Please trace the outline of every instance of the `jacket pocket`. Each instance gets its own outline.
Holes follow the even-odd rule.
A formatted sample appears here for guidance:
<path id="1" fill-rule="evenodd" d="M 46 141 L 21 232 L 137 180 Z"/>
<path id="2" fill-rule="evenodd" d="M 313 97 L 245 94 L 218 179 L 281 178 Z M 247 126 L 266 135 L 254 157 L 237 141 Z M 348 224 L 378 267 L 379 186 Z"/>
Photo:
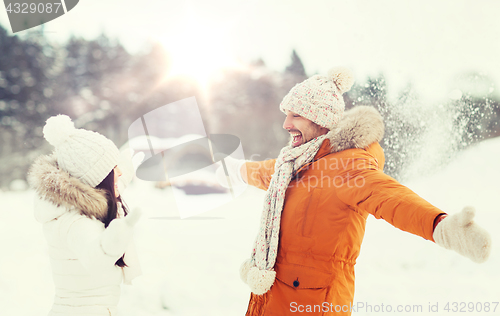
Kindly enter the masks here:
<path id="1" fill-rule="evenodd" d="M 275 266 L 276 278 L 293 288 L 300 289 L 316 289 L 325 288 L 331 285 L 333 280 L 333 274 L 324 272 L 320 270 L 310 267 L 293 264 L 289 264 L 277 263 Z"/>
<path id="2" fill-rule="evenodd" d="M 293 264 L 286 264 L 280 263 L 275 265 L 276 279 L 270 291 L 271 296 L 267 305 L 266 304 L 264 315 L 274 316 L 291 315 L 296 313 L 312 316 L 319 316 L 325 315 L 328 296 L 334 280 L 333 275 L 310 267 Z M 314 312 L 305 312 L 304 306 L 314 306 Z"/>

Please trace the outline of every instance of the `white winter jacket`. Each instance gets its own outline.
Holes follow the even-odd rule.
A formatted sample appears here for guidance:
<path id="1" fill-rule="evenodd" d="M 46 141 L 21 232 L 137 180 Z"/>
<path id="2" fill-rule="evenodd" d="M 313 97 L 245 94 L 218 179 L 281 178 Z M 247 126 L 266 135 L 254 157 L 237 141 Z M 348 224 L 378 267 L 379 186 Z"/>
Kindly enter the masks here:
<path id="1" fill-rule="evenodd" d="M 120 295 L 120 284 L 124 281 L 129 284 L 132 279 L 141 273 L 132 243 L 128 245 L 125 252 L 124 260 L 128 267 L 122 268 L 114 264 L 123 254 L 123 250 L 105 251 L 101 245 L 103 238 L 121 238 L 124 231 L 110 231 L 114 234 L 103 234 L 106 230 L 103 223 L 98 219 L 104 217 L 107 212 L 107 202 L 103 191 L 88 186 L 57 167 L 55 156 L 43 156 L 36 160 L 30 170 L 28 177 L 30 183 L 37 193 L 35 204 L 35 216 L 38 221 L 43 224 L 43 231 L 48 243 L 55 288 L 55 300 L 49 315 L 116 315 L 116 308 Z"/>

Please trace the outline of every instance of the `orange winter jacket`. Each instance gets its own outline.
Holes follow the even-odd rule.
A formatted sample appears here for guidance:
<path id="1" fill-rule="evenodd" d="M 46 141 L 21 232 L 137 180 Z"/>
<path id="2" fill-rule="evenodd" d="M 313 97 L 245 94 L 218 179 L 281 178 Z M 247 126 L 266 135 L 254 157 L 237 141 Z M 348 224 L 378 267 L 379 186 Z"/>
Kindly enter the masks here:
<path id="1" fill-rule="evenodd" d="M 329 132 L 313 161 L 303 166 L 292 179 L 286 192 L 281 221 L 277 261 L 274 268 L 277 274 L 275 282 L 269 291 L 263 295 L 251 295 L 247 315 L 251 316 L 316 315 L 351 315 L 351 306 L 354 294 L 354 265 L 359 254 L 368 215 L 372 214 L 378 219 L 383 219 L 400 229 L 433 241 L 433 223 L 436 217 L 443 212 L 430 204 L 383 172 L 385 158 L 379 142 L 383 134 L 383 122 L 377 111 L 370 107 L 357 107 L 346 112 L 336 131 Z M 248 184 L 267 190 L 274 171 L 275 159 L 261 162 L 246 162 Z"/>

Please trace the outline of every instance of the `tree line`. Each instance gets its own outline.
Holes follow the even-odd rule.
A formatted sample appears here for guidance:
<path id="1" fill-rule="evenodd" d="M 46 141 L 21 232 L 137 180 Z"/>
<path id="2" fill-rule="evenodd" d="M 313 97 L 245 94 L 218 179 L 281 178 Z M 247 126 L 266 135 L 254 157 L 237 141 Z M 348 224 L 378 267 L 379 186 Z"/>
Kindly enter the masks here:
<path id="1" fill-rule="evenodd" d="M 134 120 L 154 109 L 175 101 L 195 96 L 199 105 L 207 132 L 233 134 L 240 138 L 247 158 L 262 159 L 276 157 L 290 136 L 281 128 L 284 116 L 277 107 L 291 87 L 309 77 L 297 52 L 292 50 L 289 66 L 281 72 L 269 69 L 263 60 L 256 60 L 240 68 L 225 70 L 205 88 L 187 77 L 168 77 L 169 61 L 162 45 L 151 44 L 147 52 L 131 54 L 117 41 L 102 35 L 91 41 L 73 36 L 64 44 L 51 43 L 41 32 L 31 32 L 23 38 L 10 35 L 0 25 L 0 188 L 6 188 L 13 179 L 25 179 L 28 167 L 39 154 L 51 152 L 51 146 L 43 140 L 42 129 L 47 118 L 57 114 L 68 114 L 78 127 L 98 131 L 114 141 L 119 146 L 128 141 L 127 129 Z M 373 78 L 358 79 L 352 89 L 345 95 L 346 109 L 359 105 L 372 105 L 383 114 L 386 127 L 386 134 L 382 144 L 386 154 L 385 172 L 397 178 L 403 178 L 405 167 L 412 163 L 412 154 L 422 146 L 422 137 L 438 124 L 448 126 L 451 151 L 459 150 L 483 139 L 500 135 L 498 95 L 489 88 L 482 92 L 467 88 L 467 82 L 471 82 L 471 86 L 493 87 L 493 82 L 481 75 L 470 73 L 463 76 L 463 94 L 459 99 L 439 101 L 427 110 L 419 109 L 419 99 L 411 87 L 401 91 L 397 100 L 388 100 L 387 87 L 383 74 Z M 183 136 L 185 127 L 172 116 L 164 122 L 172 135 Z"/>

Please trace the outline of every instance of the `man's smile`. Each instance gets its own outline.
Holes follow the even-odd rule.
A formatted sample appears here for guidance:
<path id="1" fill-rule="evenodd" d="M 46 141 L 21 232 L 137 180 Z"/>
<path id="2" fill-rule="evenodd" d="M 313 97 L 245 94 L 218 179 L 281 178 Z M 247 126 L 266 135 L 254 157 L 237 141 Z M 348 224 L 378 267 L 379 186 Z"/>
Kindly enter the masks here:
<path id="1" fill-rule="evenodd" d="M 292 138 L 292 147 L 296 147 L 302 144 L 303 140 L 302 132 L 301 134 L 298 130 L 289 131 L 289 132 Z"/>

